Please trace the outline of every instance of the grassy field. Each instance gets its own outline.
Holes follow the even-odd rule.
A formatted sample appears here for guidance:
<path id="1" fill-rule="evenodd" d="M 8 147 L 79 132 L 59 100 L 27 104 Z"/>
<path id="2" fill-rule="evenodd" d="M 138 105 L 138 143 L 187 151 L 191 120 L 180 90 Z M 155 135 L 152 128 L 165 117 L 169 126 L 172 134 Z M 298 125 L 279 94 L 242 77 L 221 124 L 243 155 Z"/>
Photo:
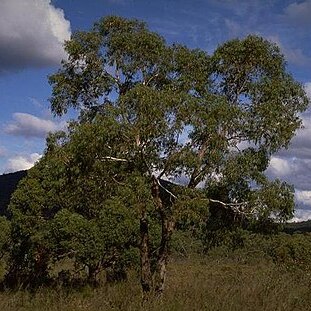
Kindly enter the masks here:
<path id="1" fill-rule="evenodd" d="M 79 290 L 49 289 L 42 289 L 34 294 L 25 291 L 9 292 L 0 292 L 0 310 L 8 311 L 19 310 L 53 310 L 57 311 L 92 310 L 96 311 L 103 310 L 220 310 L 255 310 L 311 310 L 311 275 L 307 271 L 298 269 L 289 269 L 285 266 L 278 266 L 268 260 L 256 260 L 256 256 L 252 256 L 252 260 L 246 261 L 239 258 L 207 257 L 194 256 L 186 258 L 175 258 L 169 266 L 167 286 L 164 296 L 160 299 L 151 298 L 143 307 L 141 303 L 141 294 L 138 276 L 133 271 L 128 280 L 120 283 L 104 285 L 96 289 L 86 288 Z"/>

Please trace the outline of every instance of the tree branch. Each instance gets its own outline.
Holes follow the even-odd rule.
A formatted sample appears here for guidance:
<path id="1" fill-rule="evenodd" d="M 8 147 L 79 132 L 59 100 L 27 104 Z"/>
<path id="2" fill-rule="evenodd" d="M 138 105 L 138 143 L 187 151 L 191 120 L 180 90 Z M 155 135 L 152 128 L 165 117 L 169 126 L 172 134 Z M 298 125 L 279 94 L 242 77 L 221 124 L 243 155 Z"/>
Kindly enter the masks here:
<path id="1" fill-rule="evenodd" d="M 106 160 L 108 160 L 120 162 L 129 162 L 129 161 L 128 159 L 120 158 L 113 157 L 109 156 L 104 156 L 106 157 L 102 157 L 101 159 Z"/>
<path id="2" fill-rule="evenodd" d="M 173 193 L 163 186 L 157 177 L 153 175 L 153 176 L 155 180 L 159 186 L 160 187 L 174 198 L 177 199 L 177 196 L 173 194 Z"/>
<path id="3" fill-rule="evenodd" d="M 254 215 L 257 211 L 257 207 L 255 201 L 254 204 L 256 206 L 249 211 L 245 211 L 244 209 L 251 203 L 247 201 L 238 203 L 226 203 L 222 201 L 213 199 L 207 199 L 211 202 L 220 204 L 224 207 L 226 208 L 230 208 L 237 213 L 247 215 Z"/>

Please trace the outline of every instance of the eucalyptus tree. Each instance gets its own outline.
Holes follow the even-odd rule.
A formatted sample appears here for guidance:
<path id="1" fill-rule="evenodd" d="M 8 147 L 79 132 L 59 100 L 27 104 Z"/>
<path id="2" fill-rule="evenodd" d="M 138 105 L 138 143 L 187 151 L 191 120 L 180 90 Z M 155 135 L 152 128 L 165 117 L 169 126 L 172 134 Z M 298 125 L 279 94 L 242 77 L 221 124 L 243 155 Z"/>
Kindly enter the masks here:
<path id="1" fill-rule="evenodd" d="M 287 147 L 296 130 L 301 126 L 300 112 L 306 109 L 308 101 L 302 86 L 287 72 L 284 58 L 277 46 L 260 37 L 252 36 L 227 42 L 217 48 L 211 56 L 199 49 L 192 50 L 179 44 L 168 45 L 160 35 L 150 31 L 142 21 L 110 16 L 102 19 L 89 31 L 76 32 L 65 45 L 68 56 L 57 73 L 48 77 L 52 87 L 51 108 L 55 115 L 63 115 L 71 108 L 79 110 L 78 122 L 86 132 L 89 127 L 102 125 L 103 133 L 99 132 L 96 138 L 82 140 L 76 147 L 75 165 L 69 160 L 67 166 L 88 168 L 88 163 L 104 163 L 108 171 L 102 170 L 105 187 L 109 187 L 109 179 L 115 188 L 130 188 L 131 202 L 135 205 L 140 223 L 141 278 L 143 290 L 147 293 L 153 287 L 149 243 L 149 213 L 158 213 L 162 228 L 161 241 L 157 251 L 156 267 L 154 271 L 154 287 L 159 292 L 163 292 L 169 253 L 169 242 L 179 213 L 187 214 L 213 203 L 242 214 L 256 217 L 271 216 L 286 220 L 293 212 L 293 190 L 286 184 L 279 181 L 269 181 L 264 174 L 272 154 L 282 148 Z M 214 187 L 226 188 L 226 197 L 212 196 Z M 183 187 L 176 187 L 164 180 L 182 180 Z"/>

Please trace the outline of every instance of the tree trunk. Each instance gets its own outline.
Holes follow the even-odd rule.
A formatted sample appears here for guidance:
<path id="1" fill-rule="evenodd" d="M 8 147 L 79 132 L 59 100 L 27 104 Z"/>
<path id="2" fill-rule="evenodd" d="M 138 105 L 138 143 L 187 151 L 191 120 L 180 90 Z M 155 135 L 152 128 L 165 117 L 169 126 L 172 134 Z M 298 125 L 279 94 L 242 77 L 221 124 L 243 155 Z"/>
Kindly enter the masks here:
<path id="1" fill-rule="evenodd" d="M 154 176 L 152 193 L 154 199 L 161 218 L 162 229 L 161 234 L 161 242 L 157 259 L 154 280 L 155 290 L 158 295 L 162 294 L 164 289 L 166 277 L 166 271 L 169 255 L 169 242 L 170 244 L 172 234 L 174 229 L 175 223 L 170 206 L 165 206 L 160 196 L 159 182 Z"/>
<path id="2" fill-rule="evenodd" d="M 97 278 L 99 271 L 99 266 L 97 265 L 91 265 L 89 266 L 88 267 L 88 278 L 87 280 L 88 284 L 95 287 L 99 285 Z"/>
<path id="3" fill-rule="evenodd" d="M 155 277 L 155 290 L 158 295 L 160 295 L 163 293 L 166 279 L 167 267 L 169 256 L 169 246 L 174 228 L 175 222 L 171 216 L 166 215 L 165 211 L 161 212 L 162 229 L 161 238 L 161 242 L 157 260 L 156 264 Z"/>
<path id="4" fill-rule="evenodd" d="M 140 249 L 141 271 L 141 284 L 144 296 L 150 292 L 152 287 L 152 278 L 150 264 L 149 243 L 149 235 L 148 226 L 147 213 L 145 207 L 144 207 L 142 211 L 140 222 L 140 230 L 141 240 Z"/>

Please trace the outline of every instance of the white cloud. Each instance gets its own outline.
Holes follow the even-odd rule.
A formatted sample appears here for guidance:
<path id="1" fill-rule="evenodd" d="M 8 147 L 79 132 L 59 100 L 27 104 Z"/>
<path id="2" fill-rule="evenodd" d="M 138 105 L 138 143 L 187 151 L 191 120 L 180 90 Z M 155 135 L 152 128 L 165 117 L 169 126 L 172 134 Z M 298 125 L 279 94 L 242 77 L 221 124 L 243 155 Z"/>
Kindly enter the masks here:
<path id="1" fill-rule="evenodd" d="M 8 160 L 6 167 L 5 172 L 10 173 L 8 172 L 13 172 L 21 170 L 26 170 L 31 168 L 31 167 L 43 156 L 37 153 L 33 153 L 29 155 L 18 155 L 13 157 Z"/>
<path id="2" fill-rule="evenodd" d="M 279 153 L 283 157 L 295 157 L 302 160 L 307 159 L 311 159 L 311 111 L 307 110 L 302 116 L 303 128 L 298 130 L 296 133 L 296 135 L 292 140 L 290 146 L 288 150 L 284 150 Z"/>
<path id="3" fill-rule="evenodd" d="M 293 139 L 291 144 L 288 150 L 282 150 L 272 157 L 267 173 L 270 178 L 280 178 L 295 186 L 295 197 L 298 208 L 295 213 L 295 218 L 291 221 L 303 221 L 311 218 L 311 192 L 310 188 L 311 182 L 310 175 L 311 177 L 311 111 L 307 110 L 302 116 L 304 128 L 297 131 L 297 135 Z M 307 83 L 306 88 L 306 92 L 309 86 Z"/>
<path id="4" fill-rule="evenodd" d="M 298 207 L 295 212 L 295 217 L 290 221 L 294 222 L 305 221 L 311 219 L 311 208 L 310 210 L 311 202 L 311 192 L 310 190 L 306 190 L 300 191 L 302 190 L 296 190 L 295 195 L 296 203 Z"/>
<path id="5" fill-rule="evenodd" d="M 64 122 L 56 123 L 50 120 L 42 119 L 27 113 L 13 113 L 13 120 L 5 126 L 4 131 L 5 133 L 16 136 L 31 137 L 45 138 L 49 132 L 52 132 L 60 129 L 64 126 Z"/>
<path id="6" fill-rule="evenodd" d="M 285 8 L 284 15 L 285 19 L 294 24 L 300 26 L 304 26 L 311 25 L 311 17 L 310 19 L 311 13 L 311 0 L 307 0 L 299 3 L 297 2 L 292 3 Z"/>
<path id="7" fill-rule="evenodd" d="M 289 221 L 292 222 L 299 222 L 309 220 L 311 219 L 311 210 L 303 209 L 297 209 L 295 212 L 295 216 Z"/>
<path id="8" fill-rule="evenodd" d="M 14 71 L 29 67 L 40 67 L 58 64 L 66 55 L 63 49 L 63 41 L 70 39 L 70 25 L 69 21 L 65 19 L 63 10 L 54 7 L 50 0 L 0 0 L 0 72 Z"/>
<path id="9" fill-rule="evenodd" d="M 304 205 L 311 205 L 311 190 L 297 190 L 295 194 L 296 200 Z"/>
<path id="10" fill-rule="evenodd" d="M 292 168 L 291 165 L 288 160 L 280 158 L 280 157 L 273 156 L 271 159 L 270 164 L 267 171 L 271 174 L 275 176 L 279 176 L 280 177 L 288 175 L 291 171 Z"/>
<path id="11" fill-rule="evenodd" d="M 305 91 L 306 91 L 308 98 L 309 96 L 310 102 L 311 100 L 311 82 L 307 82 L 306 84 L 305 82 L 304 88 L 305 86 Z"/>
<path id="12" fill-rule="evenodd" d="M 304 128 L 298 130 L 296 136 L 292 140 L 288 149 L 283 149 L 271 158 L 270 166 L 267 171 L 268 175 L 272 178 L 280 178 L 294 185 L 296 189 L 305 190 L 310 189 L 311 181 L 310 177 L 311 175 L 311 111 L 307 111 L 302 117 Z M 311 208 L 311 201 L 310 206 Z"/>

